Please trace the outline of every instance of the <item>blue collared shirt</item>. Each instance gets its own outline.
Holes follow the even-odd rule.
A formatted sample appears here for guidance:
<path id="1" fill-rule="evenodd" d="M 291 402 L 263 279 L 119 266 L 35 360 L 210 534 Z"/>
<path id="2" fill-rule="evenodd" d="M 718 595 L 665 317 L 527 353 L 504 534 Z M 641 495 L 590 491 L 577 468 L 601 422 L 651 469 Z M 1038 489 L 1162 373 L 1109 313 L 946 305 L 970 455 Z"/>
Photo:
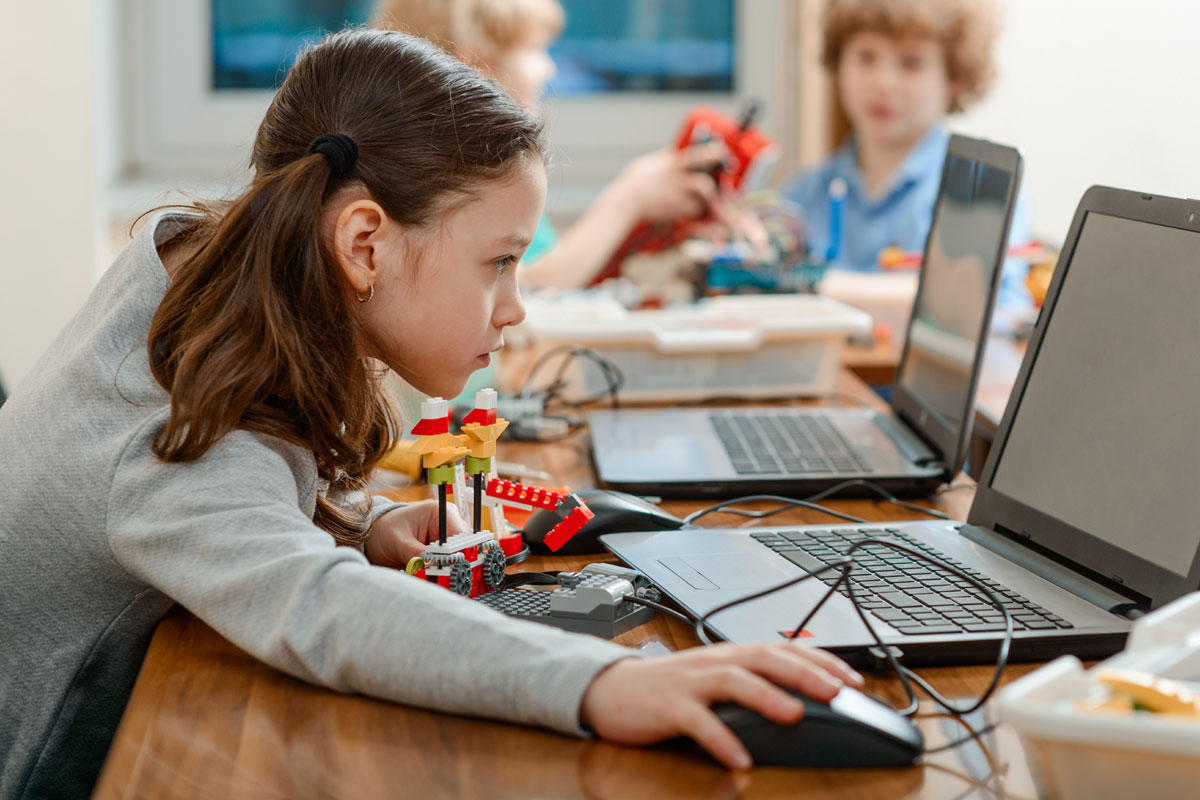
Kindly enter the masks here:
<path id="1" fill-rule="evenodd" d="M 944 126 L 936 125 L 914 146 L 886 187 L 876 195 L 869 195 L 857 160 L 857 147 L 852 137 L 825 163 L 796 177 L 785 189 L 785 195 L 802 208 L 807 225 L 807 244 L 811 253 L 824 254 L 829 249 L 831 222 L 830 182 L 835 178 L 844 179 L 847 188 L 843 211 L 841 243 L 831 267 L 858 271 L 879 271 L 878 255 L 886 247 L 897 247 L 906 252 L 921 252 L 925 247 L 950 134 Z M 1009 308 L 1031 305 L 1031 299 L 1023 284 L 1027 262 L 1007 259 L 997 304 Z M 1031 213 L 1023 190 L 1019 195 L 1010 234 L 1010 244 L 1024 244 L 1030 240 Z"/>

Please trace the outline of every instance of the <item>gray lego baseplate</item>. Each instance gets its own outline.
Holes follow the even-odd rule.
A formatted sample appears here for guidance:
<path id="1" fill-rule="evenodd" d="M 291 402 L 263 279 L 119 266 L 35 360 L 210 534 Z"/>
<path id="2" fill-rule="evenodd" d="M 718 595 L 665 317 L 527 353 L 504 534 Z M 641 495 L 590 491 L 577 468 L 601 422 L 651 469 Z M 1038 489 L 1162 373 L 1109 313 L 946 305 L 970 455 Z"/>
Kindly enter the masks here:
<path id="1" fill-rule="evenodd" d="M 577 632 L 585 633 L 605 638 L 613 638 L 653 619 L 654 613 L 652 609 L 632 603 L 623 598 L 633 593 L 632 585 L 624 579 L 603 575 L 588 575 L 574 580 L 567 578 L 561 588 L 551 591 L 511 589 L 489 592 L 476 598 L 480 602 L 512 616 Z"/>

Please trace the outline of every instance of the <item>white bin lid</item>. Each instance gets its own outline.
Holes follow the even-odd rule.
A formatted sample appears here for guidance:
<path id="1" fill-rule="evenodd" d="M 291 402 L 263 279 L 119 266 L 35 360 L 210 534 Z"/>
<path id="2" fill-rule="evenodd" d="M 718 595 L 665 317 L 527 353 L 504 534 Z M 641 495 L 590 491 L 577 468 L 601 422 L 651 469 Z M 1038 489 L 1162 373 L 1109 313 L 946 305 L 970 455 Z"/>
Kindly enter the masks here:
<path id="1" fill-rule="evenodd" d="M 872 327 L 871 315 L 829 298 L 807 294 L 723 296 L 704 299 L 694 304 L 649 310 L 627 310 L 612 298 L 601 294 L 591 298 L 577 294 L 560 300 L 533 298 L 527 302 L 527 318 L 520 332 L 535 339 L 560 341 L 583 345 L 646 344 L 663 353 L 703 352 L 751 352 L 769 341 L 809 338 L 840 337 L 869 334 Z"/>

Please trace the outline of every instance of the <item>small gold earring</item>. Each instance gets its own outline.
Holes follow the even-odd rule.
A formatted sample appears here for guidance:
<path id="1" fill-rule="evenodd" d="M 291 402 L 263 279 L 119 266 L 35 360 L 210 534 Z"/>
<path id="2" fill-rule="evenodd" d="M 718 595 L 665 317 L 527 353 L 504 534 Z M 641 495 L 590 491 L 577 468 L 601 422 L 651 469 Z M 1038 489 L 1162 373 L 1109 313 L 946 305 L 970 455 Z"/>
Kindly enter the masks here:
<path id="1" fill-rule="evenodd" d="M 374 288 L 373 284 L 368 284 L 368 291 L 365 297 L 361 295 L 356 291 L 355 295 L 358 302 L 363 303 L 369 302 L 373 298 L 374 292 Z"/>

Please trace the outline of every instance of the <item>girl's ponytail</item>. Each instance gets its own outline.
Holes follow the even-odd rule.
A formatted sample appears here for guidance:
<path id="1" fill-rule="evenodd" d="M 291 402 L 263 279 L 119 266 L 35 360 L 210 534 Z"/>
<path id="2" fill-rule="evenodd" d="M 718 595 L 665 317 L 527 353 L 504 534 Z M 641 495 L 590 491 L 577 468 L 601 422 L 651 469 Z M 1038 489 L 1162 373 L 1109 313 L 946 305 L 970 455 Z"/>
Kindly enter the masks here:
<path id="1" fill-rule="evenodd" d="M 285 438 L 314 452 L 320 474 L 339 490 L 365 489 L 364 466 L 379 460 L 396 427 L 378 393 L 377 379 L 357 356 L 345 286 L 329 265 L 320 234 L 325 197 L 345 172 L 344 146 L 325 142 L 324 147 L 339 148 L 334 159 L 319 148 L 283 168 L 257 177 L 242 195 L 224 207 L 197 205 L 203 215 L 184 240 L 203 244 L 180 268 L 153 320 L 149 339 L 151 368 L 156 380 L 173 395 L 170 417 L 153 442 L 155 454 L 167 461 L 187 461 L 200 457 L 228 432 L 239 427 Z M 341 540 L 354 540 L 364 535 L 366 515 L 347 512 L 318 497 L 318 521 Z M 358 391 L 329 391 L 335 386 L 360 387 Z"/>

